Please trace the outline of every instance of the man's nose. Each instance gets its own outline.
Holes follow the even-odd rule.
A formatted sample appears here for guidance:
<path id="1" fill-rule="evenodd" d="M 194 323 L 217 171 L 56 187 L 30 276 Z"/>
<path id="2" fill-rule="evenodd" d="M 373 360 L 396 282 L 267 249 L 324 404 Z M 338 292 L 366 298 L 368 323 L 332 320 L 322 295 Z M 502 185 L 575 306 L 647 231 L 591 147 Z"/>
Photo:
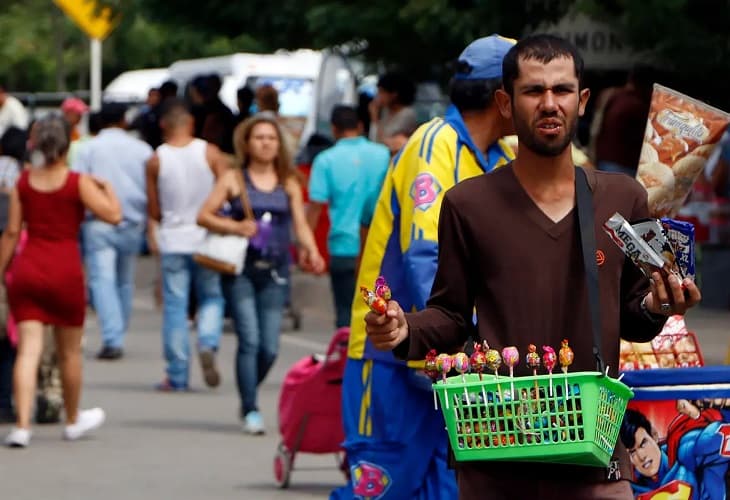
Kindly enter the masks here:
<path id="1" fill-rule="evenodd" d="M 541 101 L 541 108 L 546 111 L 551 111 L 557 109 L 557 105 L 554 94 L 551 90 L 548 90 L 543 93 Z"/>

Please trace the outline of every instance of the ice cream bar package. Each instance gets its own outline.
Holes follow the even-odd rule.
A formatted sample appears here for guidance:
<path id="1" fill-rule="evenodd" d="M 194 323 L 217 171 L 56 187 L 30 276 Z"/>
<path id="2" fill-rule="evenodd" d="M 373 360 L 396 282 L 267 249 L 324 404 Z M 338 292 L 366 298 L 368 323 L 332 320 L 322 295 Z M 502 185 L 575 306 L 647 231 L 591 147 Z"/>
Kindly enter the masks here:
<path id="1" fill-rule="evenodd" d="M 655 84 L 636 176 L 638 181 L 647 189 L 650 213 L 652 217 L 672 217 L 682 206 L 697 178 L 703 170 L 708 159 L 730 121 L 730 114 L 668 88 Z"/>
<path id="2" fill-rule="evenodd" d="M 670 241 L 663 225 L 658 219 L 645 219 L 631 224 L 631 226 L 638 236 L 646 242 L 657 254 L 661 256 L 673 273 L 681 280 L 684 276 L 678 262 L 675 250 Z"/>
<path id="3" fill-rule="evenodd" d="M 688 277 L 694 280 L 695 276 L 695 229 L 692 223 L 665 218 L 662 218 L 661 222 L 668 239 L 673 249 L 679 269 L 683 277 Z"/>
<path id="4" fill-rule="evenodd" d="M 619 213 L 616 213 L 604 223 L 604 229 L 611 238 L 617 245 L 639 268 L 649 278 L 652 273 L 663 270 L 667 273 L 671 272 L 671 263 L 666 260 L 662 255 L 654 250 L 645 240 L 640 237 L 629 222 L 624 219 Z"/>

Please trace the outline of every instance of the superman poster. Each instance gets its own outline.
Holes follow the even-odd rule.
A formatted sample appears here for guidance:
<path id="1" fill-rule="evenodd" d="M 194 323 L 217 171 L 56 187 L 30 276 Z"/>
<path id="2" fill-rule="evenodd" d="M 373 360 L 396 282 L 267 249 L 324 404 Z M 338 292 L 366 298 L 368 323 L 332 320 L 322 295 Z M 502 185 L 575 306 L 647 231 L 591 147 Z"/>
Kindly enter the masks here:
<path id="1" fill-rule="evenodd" d="M 730 491 L 730 367 L 704 367 L 700 368 L 649 370 L 627 373 L 623 381 L 633 389 L 635 394 L 624 417 L 619 438 L 626 448 L 632 467 L 632 488 L 636 500 L 725 500 Z"/>

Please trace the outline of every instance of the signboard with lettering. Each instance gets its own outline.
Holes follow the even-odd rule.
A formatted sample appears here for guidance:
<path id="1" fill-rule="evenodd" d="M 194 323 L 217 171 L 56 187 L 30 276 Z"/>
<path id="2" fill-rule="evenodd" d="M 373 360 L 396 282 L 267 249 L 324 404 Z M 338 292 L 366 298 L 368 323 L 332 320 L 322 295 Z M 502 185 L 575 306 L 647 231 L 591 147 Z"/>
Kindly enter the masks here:
<path id="1" fill-rule="evenodd" d="M 585 68 L 591 70 L 625 70 L 630 68 L 642 58 L 632 50 L 617 31 L 608 25 L 592 19 L 584 14 L 568 14 L 555 24 L 543 24 L 535 31 L 549 33 L 565 38 L 573 43 L 579 50 L 585 61 Z"/>
<path id="2" fill-rule="evenodd" d="M 98 0 L 53 0 L 56 5 L 83 31 L 91 38 L 101 40 L 105 39 L 115 28 L 118 24 L 121 18 L 121 13 L 114 13 L 110 7 L 102 5 Z"/>

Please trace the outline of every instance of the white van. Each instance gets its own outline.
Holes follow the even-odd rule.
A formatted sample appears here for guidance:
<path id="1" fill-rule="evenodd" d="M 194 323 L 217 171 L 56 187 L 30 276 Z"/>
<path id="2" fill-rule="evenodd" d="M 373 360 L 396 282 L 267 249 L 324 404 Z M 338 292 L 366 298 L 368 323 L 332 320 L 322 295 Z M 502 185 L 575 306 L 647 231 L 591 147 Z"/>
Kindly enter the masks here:
<path id="1" fill-rule="evenodd" d="M 222 83 L 220 98 L 233 112 L 237 113 L 237 89 L 246 86 L 254 90 L 260 85 L 270 84 L 278 90 L 280 105 L 279 115 L 286 120 L 289 129 L 298 136 L 300 148 L 305 145 L 314 132 L 331 138 L 329 121 L 332 108 L 338 104 L 357 105 L 356 78 L 344 57 L 336 51 L 313 51 L 306 48 L 294 51 L 278 51 L 273 54 L 260 54 L 240 53 L 224 56 L 176 61 L 169 68 L 169 77 L 179 83 L 181 93 L 194 77 L 214 73 L 221 77 Z"/>
<path id="2" fill-rule="evenodd" d="M 107 85 L 103 92 L 102 98 L 104 102 L 119 102 L 129 104 L 140 104 L 145 102 L 150 89 L 159 87 L 163 83 L 171 77 L 168 68 L 152 68 L 127 71 L 120 74 Z"/>

